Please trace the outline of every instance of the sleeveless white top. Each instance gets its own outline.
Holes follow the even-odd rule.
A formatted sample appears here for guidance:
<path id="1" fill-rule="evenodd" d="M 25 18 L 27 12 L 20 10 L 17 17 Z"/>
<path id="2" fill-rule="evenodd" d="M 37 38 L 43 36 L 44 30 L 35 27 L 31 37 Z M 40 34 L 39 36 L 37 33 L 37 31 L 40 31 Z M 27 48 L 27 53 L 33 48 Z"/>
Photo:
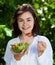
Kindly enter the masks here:
<path id="1" fill-rule="evenodd" d="M 29 45 L 29 49 L 28 54 L 24 55 L 25 56 L 22 56 L 21 60 L 17 61 L 15 59 L 12 52 L 10 50 L 11 46 L 10 48 L 10 45 L 15 43 L 19 43 L 20 41 L 19 37 L 11 39 L 8 43 L 7 46 L 6 51 L 4 57 L 4 59 L 6 63 L 6 65 L 53 65 L 53 51 L 51 45 L 49 41 L 46 37 L 38 35 L 36 37 L 35 35 L 33 42 Z M 39 57 L 38 56 L 38 52 L 37 47 L 38 41 L 44 41 L 46 44 L 46 48 L 42 55 Z"/>

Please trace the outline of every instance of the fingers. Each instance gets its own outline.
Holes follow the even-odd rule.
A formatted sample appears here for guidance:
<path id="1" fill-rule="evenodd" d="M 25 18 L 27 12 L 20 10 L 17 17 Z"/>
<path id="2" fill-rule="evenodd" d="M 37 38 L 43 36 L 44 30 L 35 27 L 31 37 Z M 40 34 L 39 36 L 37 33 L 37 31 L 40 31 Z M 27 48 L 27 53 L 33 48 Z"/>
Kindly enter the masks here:
<path id="1" fill-rule="evenodd" d="M 28 52 L 28 48 L 26 51 L 22 50 L 23 51 L 19 54 L 27 54 Z"/>
<path id="2" fill-rule="evenodd" d="M 24 54 L 24 50 L 23 49 L 20 53 L 20 54 Z"/>
<path id="3" fill-rule="evenodd" d="M 25 52 L 26 55 L 28 52 L 28 48 Z"/>
<path id="4" fill-rule="evenodd" d="M 38 41 L 38 45 L 42 46 L 46 48 L 46 43 L 42 41 Z"/>
<path id="5" fill-rule="evenodd" d="M 46 43 L 42 41 L 38 41 L 37 47 L 38 51 L 39 51 L 43 52 L 46 48 Z"/>

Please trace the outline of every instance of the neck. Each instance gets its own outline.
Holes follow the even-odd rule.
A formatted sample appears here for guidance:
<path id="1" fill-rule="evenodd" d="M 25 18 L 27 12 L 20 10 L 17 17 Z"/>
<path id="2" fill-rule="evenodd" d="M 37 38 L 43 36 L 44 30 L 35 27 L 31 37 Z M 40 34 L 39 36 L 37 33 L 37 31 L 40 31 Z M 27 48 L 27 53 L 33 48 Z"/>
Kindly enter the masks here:
<path id="1" fill-rule="evenodd" d="M 33 36 L 21 35 L 21 38 L 25 39 L 23 40 L 28 39 L 33 37 Z"/>
<path id="2" fill-rule="evenodd" d="M 20 37 L 20 41 L 26 43 L 24 42 L 29 42 L 29 40 L 31 40 L 35 37 L 31 36 L 27 36 L 24 34 L 23 33 Z"/>

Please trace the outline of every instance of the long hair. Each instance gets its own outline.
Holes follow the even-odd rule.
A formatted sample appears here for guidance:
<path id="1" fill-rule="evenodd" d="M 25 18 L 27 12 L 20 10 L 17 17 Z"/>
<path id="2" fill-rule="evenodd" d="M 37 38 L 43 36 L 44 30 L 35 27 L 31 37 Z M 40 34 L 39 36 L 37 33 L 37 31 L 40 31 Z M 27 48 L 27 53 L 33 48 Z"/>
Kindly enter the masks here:
<path id="1" fill-rule="evenodd" d="M 32 34 L 33 36 L 38 35 L 40 29 L 39 22 L 36 15 L 34 10 L 32 6 L 29 4 L 22 4 L 22 5 L 18 7 L 14 14 L 12 24 L 12 31 L 15 37 L 16 37 L 22 34 L 21 30 L 19 29 L 17 21 L 19 16 L 24 13 L 28 11 L 29 12 L 31 13 L 34 19 L 34 26 L 32 32 Z"/>

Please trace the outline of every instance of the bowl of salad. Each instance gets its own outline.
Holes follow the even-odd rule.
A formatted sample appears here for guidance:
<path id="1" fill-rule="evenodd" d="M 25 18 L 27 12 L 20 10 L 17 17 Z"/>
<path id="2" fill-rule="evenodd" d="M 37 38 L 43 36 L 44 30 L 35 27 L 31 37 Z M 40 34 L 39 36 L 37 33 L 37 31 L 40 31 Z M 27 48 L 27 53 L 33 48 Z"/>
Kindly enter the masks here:
<path id="1" fill-rule="evenodd" d="M 15 45 L 15 43 L 11 45 L 11 48 L 13 52 L 18 53 L 22 52 L 23 49 L 24 51 L 25 52 L 29 46 L 30 45 L 26 42 L 27 43 L 23 43 L 19 42 L 21 43 L 16 43 Z"/>

